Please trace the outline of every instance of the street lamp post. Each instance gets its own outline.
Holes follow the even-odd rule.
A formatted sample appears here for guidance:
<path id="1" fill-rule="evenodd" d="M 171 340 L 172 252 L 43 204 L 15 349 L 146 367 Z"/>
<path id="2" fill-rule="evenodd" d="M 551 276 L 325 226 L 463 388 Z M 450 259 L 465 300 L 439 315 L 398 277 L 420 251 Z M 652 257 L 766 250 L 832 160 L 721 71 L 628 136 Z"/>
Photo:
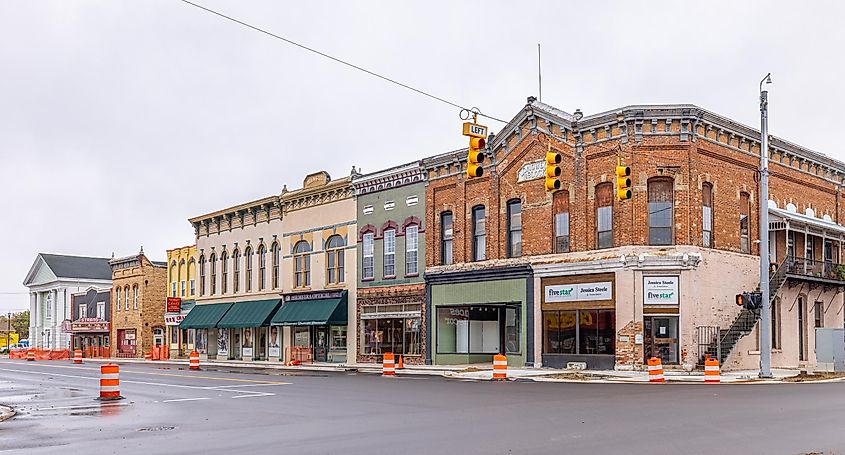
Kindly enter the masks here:
<path id="1" fill-rule="evenodd" d="M 771 367 L 771 301 L 769 293 L 769 263 L 768 180 L 768 115 L 767 111 L 768 103 L 767 91 L 763 89 L 763 84 L 771 84 L 771 74 L 769 73 L 760 81 L 761 142 L 760 171 L 759 220 L 760 241 L 759 245 L 760 261 L 760 287 L 762 302 L 760 329 L 760 367 L 759 378 L 772 378 Z"/>

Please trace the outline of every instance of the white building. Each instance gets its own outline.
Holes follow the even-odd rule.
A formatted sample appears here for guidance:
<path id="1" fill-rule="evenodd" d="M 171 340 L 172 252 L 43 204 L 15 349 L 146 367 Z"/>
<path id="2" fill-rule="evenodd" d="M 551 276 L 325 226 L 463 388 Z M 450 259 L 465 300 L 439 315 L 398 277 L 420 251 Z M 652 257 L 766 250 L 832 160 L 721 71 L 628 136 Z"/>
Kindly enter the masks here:
<path id="1" fill-rule="evenodd" d="M 71 314 L 71 294 L 83 291 L 92 286 L 109 289 L 112 283 L 112 273 L 108 258 L 82 257 L 40 253 L 31 267 L 23 283 L 30 291 L 30 340 L 31 346 L 48 349 L 69 349 L 71 338 L 69 327 L 63 328 L 63 321 L 69 326 Z"/>

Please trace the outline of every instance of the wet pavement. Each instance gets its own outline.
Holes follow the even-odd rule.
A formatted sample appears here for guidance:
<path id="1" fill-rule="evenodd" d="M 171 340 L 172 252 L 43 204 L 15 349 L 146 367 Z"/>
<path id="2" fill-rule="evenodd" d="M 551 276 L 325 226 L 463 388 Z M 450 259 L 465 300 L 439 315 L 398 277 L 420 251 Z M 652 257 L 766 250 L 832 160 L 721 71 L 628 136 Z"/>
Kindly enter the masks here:
<path id="1" fill-rule="evenodd" d="M 840 430 L 845 417 L 845 383 L 811 384 L 706 385 L 590 384 L 515 382 L 504 383 L 428 377 L 385 378 L 361 374 L 307 374 L 240 372 L 235 369 L 194 371 L 139 364 L 121 366 L 121 401 L 98 402 L 99 364 L 74 365 L 66 362 L 29 362 L 4 359 L 0 361 L 0 404 L 12 405 L 19 414 L 0 424 L 0 453 L 42 454 L 49 453 L 122 454 L 215 453 L 363 454 L 386 453 L 418 454 L 589 453 L 675 454 L 680 453 L 722 454 L 739 453 L 784 454 L 845 452 L 845 434 Z"/>

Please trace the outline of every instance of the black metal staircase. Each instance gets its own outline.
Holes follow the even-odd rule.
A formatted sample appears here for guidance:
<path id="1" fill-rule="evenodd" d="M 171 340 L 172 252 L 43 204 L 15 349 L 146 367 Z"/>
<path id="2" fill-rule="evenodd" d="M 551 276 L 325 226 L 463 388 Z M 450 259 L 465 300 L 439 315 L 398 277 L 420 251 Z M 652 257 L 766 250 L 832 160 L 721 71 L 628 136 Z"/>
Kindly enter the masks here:
<path id="1" fill-rule="evenodd" d="M 743 308 L 728 328 L 719 329 L 715 327 L 699 327 L 699 343 L 700 349 L 698 362 L 700 366 L 704 365 L 704 361 L 710 356 L 718 358 L 720 365 L 724 363 L 741 338 L 751 333 L 760 318 L 760 310 L 751 310 Z M 787 273 L 786 260 L 784 260 L 771 275 L 769 283 L 769 304 L 773 302 L 779 291 L 787 279 Z M 709 338 L 702 340 L 703 334 Z"/>

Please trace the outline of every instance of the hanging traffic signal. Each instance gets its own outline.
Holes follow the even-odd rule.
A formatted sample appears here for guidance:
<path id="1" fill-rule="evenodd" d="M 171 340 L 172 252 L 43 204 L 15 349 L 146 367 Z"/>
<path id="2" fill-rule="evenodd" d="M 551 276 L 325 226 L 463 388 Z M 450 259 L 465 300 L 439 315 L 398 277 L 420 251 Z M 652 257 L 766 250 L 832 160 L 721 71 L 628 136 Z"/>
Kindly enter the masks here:
<path id="1" fill-rule="evenodd" d="M 470 137 L 467 159 L 467 177 L 472 178 L 481 177 L 483 174 L 483 167 L 481 166 L 484 160 L 483 150 L 486 146 L 487 127 L 473 122 L 465 122 L 463 125 L 463 135 Z"/>
<path id="2" fill-rule="evenodd" d="M 482 150 L 485 146 L 486 142 L 484 138 L 470 137 L 469 147 L 467 161 L 467 178 L 481 177 L 483 174 L 483 167 L 480 165 L 483 163 L 484 157 Z"/>
<path id="3" fill-rule="evenodd" d="M 762 292 L 744 292 L 736 295 L 736 304 L 746 309 L 751 310 L 756 310 L 762 308 Z"/>
<path id="4" fill-rule="evenodd" d="M 560 189 L 561 184 L 558 178 L 561 174 L 561 169 L 559 165 L 561 161 L 561 154 L 552 151 L 550 146 L 546 154 L 545 181 L 545 187 L 546 191 L 555 191 Z"/>
<path id="5" fill-rule="evenodd" d="M 617 199 L 621 201 L 630 199 L 632 196 L 631 185 L 632 187 L 632 182 L 629 176 L 631 175 L 631 171 L 630 167 L 618 165 L 616 166 L 617 186 Z"/>

